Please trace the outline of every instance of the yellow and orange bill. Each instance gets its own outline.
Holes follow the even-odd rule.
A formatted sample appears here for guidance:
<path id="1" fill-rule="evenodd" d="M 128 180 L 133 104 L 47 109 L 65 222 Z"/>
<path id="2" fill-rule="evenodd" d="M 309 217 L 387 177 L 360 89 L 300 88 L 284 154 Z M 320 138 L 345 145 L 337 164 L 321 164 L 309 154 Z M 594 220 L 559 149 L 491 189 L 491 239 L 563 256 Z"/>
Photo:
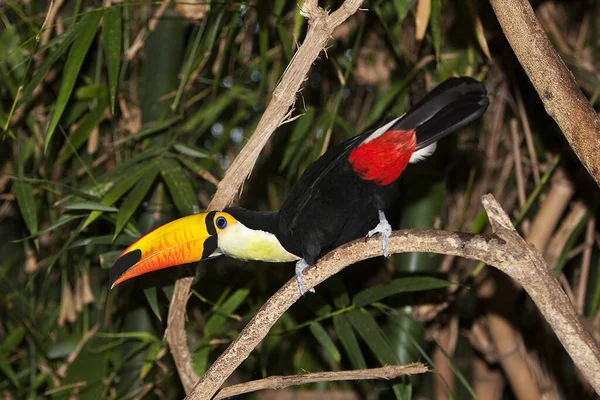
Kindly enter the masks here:
<path id="1" fill-rule="evenodd" d="M 150 232 L 128 247 L 117 259 L 110 270 L 109 285 L 110 289 L 127 280 L 151 272 L 179 265 L 198 261 L 220 255 L 218 251 L 218 243 L 217 234 L 213 222 L 215 212 L 196 214 L 181 218 L 161 226 Z"/>

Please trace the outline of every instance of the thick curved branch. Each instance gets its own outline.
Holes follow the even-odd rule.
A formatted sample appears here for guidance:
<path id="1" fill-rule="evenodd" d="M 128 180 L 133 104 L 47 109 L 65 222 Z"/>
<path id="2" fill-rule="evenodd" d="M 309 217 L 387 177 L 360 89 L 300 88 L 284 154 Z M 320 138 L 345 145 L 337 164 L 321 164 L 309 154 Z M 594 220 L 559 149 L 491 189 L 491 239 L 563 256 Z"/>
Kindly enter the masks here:
<path id="1" fill-rule="evenodd" d="M 535 303 L 577 366 L 600 395 L 600 350 L 582 325 L 571 303 L 538 251 L 522 239 L 513 227 L 509 217 L 491 195 L 485 195 L 482 200 L 494 232 L 493 236 L 430 230 L 419 231 L 405 230 L 393 232 L 388 243 L 389 253 L 426 252 L 459 256 L 482 261 L 497 268 L 521 284 Z M 231 344 L 212 365 L 190 393 L 188 399 L 210 399 L 225 381 L 261 341 L 286 310 L 300 298 L 296 281 L 292 278 L 268 300 Z M 315 266 L 308 268 L 303 275 L 304 286 L 308 290 L 355 262 L 381 255 L 381 239 L 376 237 L 367 240 L 361 239 L 348 243 L 322 257 Z"/>
<path id="2" fill-rule="evenodd" d="M 528 0 L 489 0 L 492 6 L 505 35 L 542 101 L 548 114 L 556 121 L 575 153 L 596 182 L 600 185 L 600 118 L 583 94 L 574 78 L 552 45 L 538 21 Z"/>
<path id="3" fill-rule="evenodd" d="M 312 65 L 324 48 L 335 28 L 358 10 L 364 0 L 347 0 L 334 12 L 330 14 L 318 7 L 318 0 L 306 0 L 301 7 L 301 12 L 308 20 L 309 27 L 304 42 L 295 54 L 274 91 L 271 99 L 251 138 L 238 155 L 219 184 L 208 210 L 220 210 L 231 204 L 254 167 L 260 153 L 275 130 L 280 125 L 295 102 L 296 96 Z M 176 282 L 173 296 L 169 309 L 167 329 L 165 333 L 174 361 L 186 394 L 198 379 L 191 361 L 191 355 L 186 340 L 185 326 L 186 306 L 193 278 L 182 278 Z"/>

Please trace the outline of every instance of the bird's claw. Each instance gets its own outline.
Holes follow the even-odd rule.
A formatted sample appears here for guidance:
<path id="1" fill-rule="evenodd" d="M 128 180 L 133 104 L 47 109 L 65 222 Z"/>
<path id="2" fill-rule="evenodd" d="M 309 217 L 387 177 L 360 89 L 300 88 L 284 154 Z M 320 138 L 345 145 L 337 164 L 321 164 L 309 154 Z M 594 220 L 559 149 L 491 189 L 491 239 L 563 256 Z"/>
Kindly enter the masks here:
<path id="1" fill-rule="evenodd" d="M 302 275 L 303 271 L 309 266 L 307 262 L 303 259 L 300 259 L 296 264 L 295 272 L 299 290 L 301 296 L 302 296 L 306 293 L 303 288 Z M 308 292 L 315 293 L 315 289 L 311 288 Z"/>
<path id="2" fill-rule="evenodd" d="M 387 250 L 387 242 L 392 232 L 392 228 L 388 221 L 387 221 L 383 212 L 379 211 L 379 215 L 380 221 L 375 228 L 371 230 L 367 233 L 367 237 L 371 237 L 379 232 L 382 236 L 382 248 L 384 257 L 388 258 L 389 254 Z"/>

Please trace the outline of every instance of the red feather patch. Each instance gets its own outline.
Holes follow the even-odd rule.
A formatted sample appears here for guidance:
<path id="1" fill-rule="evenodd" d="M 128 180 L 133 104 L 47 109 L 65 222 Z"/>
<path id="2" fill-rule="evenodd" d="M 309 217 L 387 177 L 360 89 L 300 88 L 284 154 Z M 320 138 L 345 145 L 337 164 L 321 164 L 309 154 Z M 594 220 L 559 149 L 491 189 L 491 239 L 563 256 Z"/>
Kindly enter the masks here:
<path id="1" fill-rule="evenodd" d="M 381 136 L 370 141 L 362 144 L 351 152 L 348 159 L 352 168 L 362 179 L 373 182 L 379 185 L 387 185 L 397 180 L 407 165 L 416 147 L 416 136 L 414 130 L 396 130 L 386 132 Z"/>

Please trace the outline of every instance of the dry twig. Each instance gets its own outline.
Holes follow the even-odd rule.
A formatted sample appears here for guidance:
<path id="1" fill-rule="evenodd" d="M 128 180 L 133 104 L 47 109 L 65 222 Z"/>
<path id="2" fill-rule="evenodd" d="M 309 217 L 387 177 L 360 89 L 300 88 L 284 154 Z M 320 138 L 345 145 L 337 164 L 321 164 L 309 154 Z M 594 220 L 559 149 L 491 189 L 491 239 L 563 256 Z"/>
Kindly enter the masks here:
<path id="1" fill-rule="evenodd" d="M 346 371 L 326 372 L 322 372 L 302 374 L 287 376 L 271 376 L 266 378 L 240 384 L 233 385 L 220 390 L 214 398 L 214 400 L 224 399 L 233 396 L 257 391 L 267 389 L 277 390 L 296 385 L 319 382 L 340 381 L 370 379 L 393 379 L 400 376 L 420 374 L 428 371 L 428 369 L 423 363 L 414 363 L 406 365 L 390 365 L 379 368 Z"/>

